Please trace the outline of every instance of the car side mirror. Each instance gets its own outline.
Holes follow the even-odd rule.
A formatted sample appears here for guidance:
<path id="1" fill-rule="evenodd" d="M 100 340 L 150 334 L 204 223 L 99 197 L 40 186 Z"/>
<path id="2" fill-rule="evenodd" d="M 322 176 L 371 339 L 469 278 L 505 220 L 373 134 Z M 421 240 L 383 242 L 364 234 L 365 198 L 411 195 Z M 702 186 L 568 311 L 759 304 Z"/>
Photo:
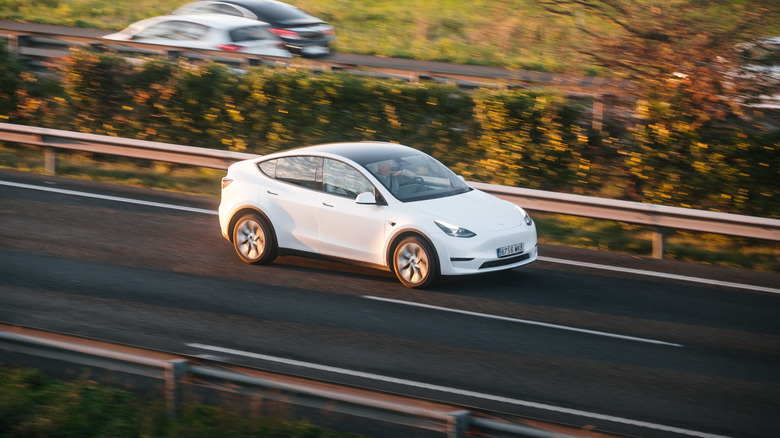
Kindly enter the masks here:
<path id="1" fill-rule="evenodd" d="M 377 203 L 376 198 L 372 192 L 365 192 L 358 194 L 358 195 L 354 201 L 358 204 L 375 204 Z"/>

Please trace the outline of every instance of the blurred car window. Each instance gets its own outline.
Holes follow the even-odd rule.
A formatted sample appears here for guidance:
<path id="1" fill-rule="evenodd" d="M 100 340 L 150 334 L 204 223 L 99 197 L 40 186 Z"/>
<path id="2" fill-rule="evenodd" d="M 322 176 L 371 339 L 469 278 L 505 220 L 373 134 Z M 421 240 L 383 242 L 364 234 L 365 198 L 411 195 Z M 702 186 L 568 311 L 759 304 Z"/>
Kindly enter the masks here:
<path id="1" fill-rule="evenodd" d="M 263 26 L 250 26 L 233 29 L 229 33 L 232 41 L 236 42 L 258 40 L 273 38 L 275 38 L 274 34 L 272 33 Z"/>
<path id="2" fill-rule="evenodd" d="M 175 40 L 197 40 L 209 30 L 208 26 L 196 23 L 184 21 L 167 21 L 152 26 L 137 33 L 132 39 L 161 38 L 165 38 Z"/>

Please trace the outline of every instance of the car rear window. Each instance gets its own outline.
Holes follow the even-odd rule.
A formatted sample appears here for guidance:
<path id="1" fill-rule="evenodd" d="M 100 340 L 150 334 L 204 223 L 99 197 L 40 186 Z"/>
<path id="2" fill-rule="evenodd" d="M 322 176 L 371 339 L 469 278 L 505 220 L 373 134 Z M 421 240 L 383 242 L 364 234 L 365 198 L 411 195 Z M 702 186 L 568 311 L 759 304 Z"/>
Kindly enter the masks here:
<path id="1" fill-rule="evenodd" d="M 276 168 L 276 160 L 269 160 L 259 163 L 258 166 L 263 173 L 271 178 L 275 178 Z"/>
<path id="2" fill-rule="evenodd" d="M 259 25 L 255 26 L 250 26 L 233 29 L 229 32 L 231 40 L 234 42 L 260 40 L 272 38 L 275 36 L 264 26 Z"/>
<path id="3" fill-rule="evenodd" d="M 262 162 L 258 164 L 259 168 L 267 175 L 277 180 L 313 189 L 315 185 L 318 166 L 319 158 L 310 156 L 290 156 L 272 160 L 275 164 L 271 164 L 271 160 Z"/>
<path id="4" fill-rule="evenodd" d="M 256 11 L 264 20 L 283 23 L 283 22 L 296 21 L 304 19 L 307 20 L 313 19 L 310 15 L 295 7 L 294 6 L 281 3 L 269 2 L 257 7 Z"/>

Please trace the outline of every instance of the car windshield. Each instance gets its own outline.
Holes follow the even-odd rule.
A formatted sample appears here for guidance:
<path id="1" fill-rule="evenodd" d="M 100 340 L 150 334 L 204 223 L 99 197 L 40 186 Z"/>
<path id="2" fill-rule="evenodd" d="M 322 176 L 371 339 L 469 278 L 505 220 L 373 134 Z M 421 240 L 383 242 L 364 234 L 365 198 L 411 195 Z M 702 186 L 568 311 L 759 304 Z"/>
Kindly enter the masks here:
<path id="1" fill-rule="evenodd" d="M 414 154 L 391 157 L 365 164 L 364 167 L 386 187 L 398 200 L 406 202 L 445 197 L 467 192 L 472 190 L 465 182 L 445 166 L 433 158 L 425 154 Z"/>

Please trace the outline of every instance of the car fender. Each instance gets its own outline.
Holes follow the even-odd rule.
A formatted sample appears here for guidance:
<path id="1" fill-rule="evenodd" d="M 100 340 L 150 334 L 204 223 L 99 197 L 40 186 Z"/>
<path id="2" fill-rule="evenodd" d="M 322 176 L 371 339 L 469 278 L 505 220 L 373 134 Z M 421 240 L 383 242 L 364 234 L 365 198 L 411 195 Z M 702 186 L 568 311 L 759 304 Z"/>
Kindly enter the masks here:
<path id="1" fill-rule="evenodd" d="M 440 262 L 439 248 L 436 247 L 431 239 L 427 235 L 427 233 L 418 227 L 408 225 L 400 227 L 389 234 L 385 248 L 385 262 L 390 271 L 394 273 L 392 258 L 396 247 L 404 237 L 413 235 L 425 240 L 430 247 L 434 249 L 434 255 L 438 266 L 441 266 Z"/>
<path id="2" fill-rule="evenodd" d="M 270 226 L 275 239 L 277 238 L 273 222 L 270 219 L 262 210 L 255 205 L 249 204 L 248 204 L 235 207 L 229 216 L 229 222 L 227 228 L 227 234 L 225 237 L 231 242 L 233 242 L 233 230 L 238 220 L 244 215 L 248 213 L 254 213 L 260 215 Z"/>

